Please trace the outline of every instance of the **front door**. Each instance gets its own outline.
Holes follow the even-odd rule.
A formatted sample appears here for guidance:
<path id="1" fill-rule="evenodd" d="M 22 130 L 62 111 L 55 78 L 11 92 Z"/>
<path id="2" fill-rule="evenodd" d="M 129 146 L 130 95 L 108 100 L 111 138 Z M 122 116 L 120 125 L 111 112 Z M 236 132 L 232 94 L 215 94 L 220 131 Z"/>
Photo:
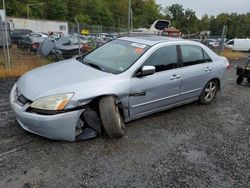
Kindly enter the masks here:
<path id="1" fill-rule="evenodd" d="M 132 118 L 139 117 L 158 111 L 162 108 L 175 103 L 178 102 L 178 98 L 180 93 L 180 80 L 181 68 L 178 68 L 177 47 L 174 45 L 162 47 L 153 52 L 151 56 L 143 63 L 143 66 L 150 65 L 156 67 L 156 72 L 152 75 L 141 77 L 132 77 L 130 85 L 131 86 L 130 91 L 129 103 L 130 117 Z"/>

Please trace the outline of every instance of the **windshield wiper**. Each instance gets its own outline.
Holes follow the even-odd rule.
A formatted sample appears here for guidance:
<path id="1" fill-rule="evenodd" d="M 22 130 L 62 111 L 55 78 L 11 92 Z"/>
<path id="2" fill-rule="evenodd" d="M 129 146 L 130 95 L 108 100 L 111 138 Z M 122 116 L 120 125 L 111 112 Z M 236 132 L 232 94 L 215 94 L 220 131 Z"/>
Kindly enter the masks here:
<path id="1" fill-rule="evenodd" d="M 91 63 L 84 61 L 83 63 L 92 67 L 99 70 L 103 71 L 103 70 L 99 65 L 92 63 Z"/>

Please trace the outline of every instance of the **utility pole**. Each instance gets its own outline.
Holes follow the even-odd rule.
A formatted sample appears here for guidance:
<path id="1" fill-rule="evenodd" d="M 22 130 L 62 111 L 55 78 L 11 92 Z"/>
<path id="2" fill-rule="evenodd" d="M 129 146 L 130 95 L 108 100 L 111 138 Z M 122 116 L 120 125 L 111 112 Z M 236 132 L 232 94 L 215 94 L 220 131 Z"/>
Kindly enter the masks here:
<path id="1" fill-rule="evenodd" d="M 77 30 L 78 36 L 77 34 L 78 42 L 78 56 L 79 58 L 81 54 L 80 49 L 80 37 L 79 39 L 80 35 L 80 26 L 78 21 L 75 16 L 74 18 L 77 24 Z"/>
<path id="2" fill-rule="evenodd" d="M 131 28 L 129 29 L 133 30 L 133 11 L 131 7 L 131 21 L 130 25 L 131 23 Z"/>
<path id="3" fill-rule="evenodd" d="M 220 54 L 223 55 L 224 49 L 224 41 L 226 37 L 227 33 L 227 29 L 228 29 L 226 25 L 224 25 L 223 28 L 220 42 L 219 43 Z"/>
<path id="4" fill-rule="evenodd" d="M 29 19 L 29 9 L 28 11 L 29 7 L 33 6 L 42 5 L 44 4 L 42 3 L 37 3 L 33 4 L 27 4 L 26 7 L 27 19 Z"/>
<path id="5" fill-rule="evenodd" d="M 28 5 L 26 5 L 26 9 L 27 19 L 29 19 L 29 16 Z"/>
<path id="6" fill-rule="evenodd" d="M 131 0 L 129 0 L 128 9 L 128 35 L 130 32 L 131 23 L 130 25 L 131 18 Z"/>
<path id="7" fill-rule="evenodd" d="M 7 63 L 9 69 L 10 67 L 10 59 L 9 46 L 8 35 L 7 31 L 8 33 L 7 28 L 7 26 L 6 15 L 7 17 L 5 5 L 5 0 L 3 0 L 3 8 L 5 12 L 5 18 L 4 22 L 5 30 L 5 41 L 6 43 L 4 45 L 6 44 L 7 54 Z"/>
<path id="8" fill-rule="evenodd" d="M 7 61 L 6 52 L 5 39 L 3 27 L 3 23 L 4 23 L 2 20 L 2 18 L 0 14 L 0 19 L 1 27 L 0 25 L 1 33 L 1 37 L 3 45 L 4 60 L 5 67 L 7 67 Z"/>
<path id="9" fill-rule="evenodd" d="M 118 34 L 120 31 L 119 30 L 120 22 L 120 18 L 118 16 L 117 28 Z"/>

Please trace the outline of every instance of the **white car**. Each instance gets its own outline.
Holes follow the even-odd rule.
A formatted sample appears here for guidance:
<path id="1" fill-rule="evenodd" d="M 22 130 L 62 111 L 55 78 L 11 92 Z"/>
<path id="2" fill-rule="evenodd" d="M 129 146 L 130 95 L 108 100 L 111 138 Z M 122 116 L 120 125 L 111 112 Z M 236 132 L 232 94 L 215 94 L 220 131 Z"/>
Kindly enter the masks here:
<path id="1" fill-rule="evenodd" d="M 215 39 L 209 39 L 208 42 L 210 48 L 218 48 L 219 46 L 219 41 Z"/>
<path id="2" fill-rule="evenodd" d="M 39 32 L 35 33 L 36 32 L 32 33 L 31 33 L 26 36 L 33 37 L 39 37 L 37 38 L 41 37 L 44 38 L 48 38 L 48 35 L 44 33 Z"/>

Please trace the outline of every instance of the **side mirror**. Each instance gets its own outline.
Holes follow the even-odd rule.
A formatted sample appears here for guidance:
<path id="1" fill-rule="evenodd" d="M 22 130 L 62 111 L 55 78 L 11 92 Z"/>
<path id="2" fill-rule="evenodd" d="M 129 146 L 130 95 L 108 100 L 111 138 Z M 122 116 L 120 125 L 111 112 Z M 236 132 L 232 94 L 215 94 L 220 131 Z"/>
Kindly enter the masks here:
<path id="1" fill-rule="evenodd" d="M 155 72 L 155 67 L 153 66 L 143 66 L 136 74 L 135 76 L 138 77 L 140 77 L 154 74 Z"/>

